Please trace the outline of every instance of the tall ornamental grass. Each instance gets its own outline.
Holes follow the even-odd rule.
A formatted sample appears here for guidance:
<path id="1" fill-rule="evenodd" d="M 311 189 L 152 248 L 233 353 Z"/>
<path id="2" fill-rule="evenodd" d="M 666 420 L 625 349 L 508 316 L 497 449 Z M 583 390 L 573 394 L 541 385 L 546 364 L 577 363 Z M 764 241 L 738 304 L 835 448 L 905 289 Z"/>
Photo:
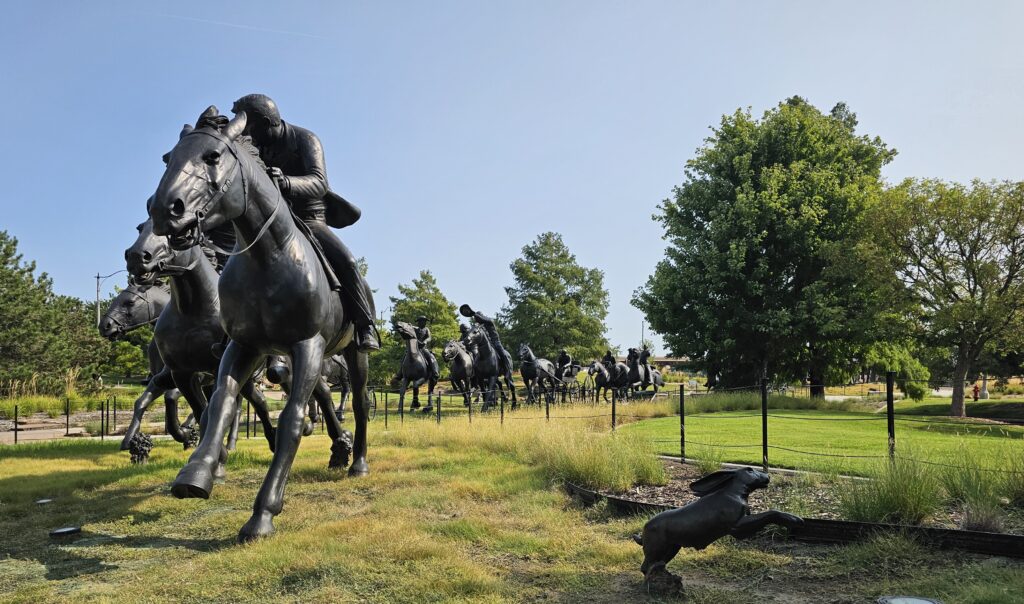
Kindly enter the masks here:
<path id="1" fill-rule="evenodd" d="M 483 454 L 512 455 L 523 461 L 540 467 L 551 480 L 569 481 L 593 489 L 624 490 L 639 484 L 663 484 L 668 481 L 663 466 L 650 442 L 641 436 L 627 433 L 611 433 L 609 424 L 603 421 L 596 425 L 593 418 L 580 417 L 593 408 L 568 406 L 553 410 L 550 424 L 537 415 L 537 409 L 507 412 L 503 426 L 495 415 L 475 416 L 471 425 L 451 422 L 438 424 L 428 421 L 406 422 L 404 426 L 373 434 L 387 444 L 412 447 L 440 446 L 450 448 L 479 450 Z"/>

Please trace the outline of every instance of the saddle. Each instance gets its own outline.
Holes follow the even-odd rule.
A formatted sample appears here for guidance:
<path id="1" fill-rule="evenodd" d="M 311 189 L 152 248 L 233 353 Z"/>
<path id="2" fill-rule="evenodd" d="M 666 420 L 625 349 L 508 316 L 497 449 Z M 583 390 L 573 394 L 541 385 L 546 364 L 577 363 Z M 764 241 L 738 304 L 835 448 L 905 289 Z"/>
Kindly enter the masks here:
<path id="1" fill-rule="evenodd" d="M 311 245 L 323 269 L 331 289 L 340 292 L 342 288 L 341 282 L 333 268 L 328 261 L 322 247 L 310 228 L 295 213 L 290 204 L 286 202 L 291 216 L 297 228 Z"/>

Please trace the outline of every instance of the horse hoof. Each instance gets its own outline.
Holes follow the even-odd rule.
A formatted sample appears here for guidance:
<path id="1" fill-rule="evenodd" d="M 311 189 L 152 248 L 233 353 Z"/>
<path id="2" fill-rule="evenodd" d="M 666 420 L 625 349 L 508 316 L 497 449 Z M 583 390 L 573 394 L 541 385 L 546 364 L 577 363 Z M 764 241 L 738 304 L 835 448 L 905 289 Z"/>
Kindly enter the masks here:
<path id="1" fill-rule="evenodd" d="M 428 406 L 423 408 L 422 408 L 421 412 L 424 414 L 428 414 L 432 412 L 433 411 L 433 407 L 432 406 Z"/>
<path id="2" fill-rule="evenodd" d="M 214 475 L 206 466 L 200 463 L 188 463 L 179 473 L 171 488 L 172 494 L 178 499 L 191 498 L 197 498 L 208 499 L 213 487 Z"/>
<path id="3" fill-rule="evenodd" d="M 221 463 L 222 464 L 218 464 L 216 469 L 214 472 L 214 482 L 217 484 L 221 484 L 224 482 L 226 475 L 226 469 L 225 465 Z"/>
<path id="4" fill-rule="evenodd" d="M 129 450 L 129 446 L 130 436 L 126 435 L 125 440 L 124 438 L 120 444 L 119 450 L 121 451 L 125 451 Z"/>
<path id="5" fill-rule="evenodd" d="M 247 543 L 255 541 L 259 539 L 273 535 L 275 531 L 272 520 L 272 515 L 267 513 L 252 516 L 243 526 L 239 531 L 238 538 L 238 543 Z"/>
<path id="6" fill-rule="evenodd" d="M 369 475 L 369 470 L 368 465 L 364 457 L 353 463 L 349 470 L 348 475 L 351 477 L 359 477 Z"/>
<path id="7" fill-rule="evenodd" d="M 345 421 L 344 414 L 342 413 L 336 413 L 335 415 L 339 422 L 343 422 Z"/>
<path id="8" fill-rule="evenodd" d="M 303 424 L 302 435 L 305 436 L 310 436 L 314 431 L 314 427 L 313 423 L 306 419 Z"/>
<path id="9" fill-rule="evenodd" d="M 353 444 L 353 434 L 347 430 L 343 430 L 341 435 L 332 443 L 331 450 L 332 453 L 330 458 L 328 467 L 333 469 L 338 468 L 342 469 L 348 466 L 351 456 Z"/>

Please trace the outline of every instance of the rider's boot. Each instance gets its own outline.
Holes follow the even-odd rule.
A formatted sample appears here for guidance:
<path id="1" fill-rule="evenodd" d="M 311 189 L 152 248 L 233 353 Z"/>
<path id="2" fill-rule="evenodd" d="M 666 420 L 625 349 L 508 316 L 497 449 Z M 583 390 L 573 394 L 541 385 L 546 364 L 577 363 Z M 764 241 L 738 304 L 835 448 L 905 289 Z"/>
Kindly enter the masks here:
<path id="1" fill-rule="evenodd" d="M 356 325 L 356 339 L 359 352 L 369 352 L 377 350 L 380 348 L 379 342 L 376 336 L 375 330 L 372 324 Z"/>

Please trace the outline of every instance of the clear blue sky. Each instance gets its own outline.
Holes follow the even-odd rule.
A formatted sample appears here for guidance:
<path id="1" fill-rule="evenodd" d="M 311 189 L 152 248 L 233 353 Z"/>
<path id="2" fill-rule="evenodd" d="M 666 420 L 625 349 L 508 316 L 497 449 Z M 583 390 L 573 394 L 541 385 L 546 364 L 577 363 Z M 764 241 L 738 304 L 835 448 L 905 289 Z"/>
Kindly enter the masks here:
<path id="1" fill-rule="evenodd" d="M 285 119 L 316 131 L 325 145 L 331 187 L 364 208 L 363 220 L 342 235 L 356 253 L 367 257 L 379 307 L 422 268 L 432 269 L 449 298 L 494 314 L 504 301 L 510 262 L 541 231 L 559 230 L 582 264 L 603 268 L 612 300 L 608 322 L 611 342 L 628 346 L 638 341 L 642 317 L 628 302 L 662 255 L 661 229 L 649 217 L 682 177 L 684 164 L 722 114 L 750 105 L 757 114 L 796 93 L 826 110 L 842 99 L 859 115 L 862 132 L 879 135 L 899 152 L 886 177 L 931 176 L 949 179 L 1024 179 L 1020 142 L 1024 140 L 1024 4 L 1013 2 L 527 2 L 6 2 L 0 29 L 0 103 L 4 132 L 0 153 L 0 227 L 20 238 L 22 252 L 54 277 L 57 291 L 92 299 L 95 273 L 117 271 L 163 168 L 159 156 L 171 147 L 181 126 L 213 103 L 226 112 L 239 95 L 261 91 L 277 99 Z"/>

